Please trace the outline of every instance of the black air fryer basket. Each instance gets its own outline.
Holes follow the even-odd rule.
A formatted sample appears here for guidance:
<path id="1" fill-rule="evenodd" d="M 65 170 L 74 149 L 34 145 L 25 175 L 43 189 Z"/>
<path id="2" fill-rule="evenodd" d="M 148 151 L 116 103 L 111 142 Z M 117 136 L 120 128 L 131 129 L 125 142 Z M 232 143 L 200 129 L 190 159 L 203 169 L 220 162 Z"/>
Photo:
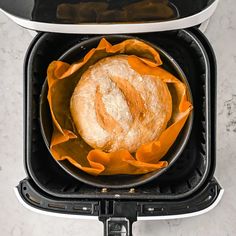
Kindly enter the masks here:
<path id="1" fill-rule="evenodd" d="M 51 156 L 45 144 L 40 130 L 39 111 L 41 89 L 46 77 L 47 68 L 50 62 L 57 59 L 73 46 L 99 34 L 91 34 L 91 24 L 88 27 L 90 34 L 78 34 L 77 29 L 73 24 L 64 25 L 66 33 L 38 33 L 32 42 L 25 57 L 24 70 L 24 103 L 25 141 L 24 160 L 27 177 L 19 183 L 15 190 L 18 197 L 22 204 L 33 210 L 41 213 L 46 212 L 56 216 L 60 215 L 65 216 L 72 215 L 77 218 L 90 218 L 95 217 L 104 222 L 104 235 L 132 235 L 132 223 L 137 220 L 154 219 L 167 219 L 185 217 L 201 214 L 213 208 L 219 201 L 223 193 L 223 190 L 213 176 L 215 171 L 216 153 L 216 60 L 211 46 L 206 38 L 197 26 L 186 29 L 177 29 L 167 28 L 170 21 L 163 27 L 162 22 L 157 22 L 154 28 L 166 31 L 160 32 L 151 32 L 132 34 L 125 32 L 129 36 L 134 36 L 149 42 L 163 49 L 176 60 L 187 77 L 193 95 L 194 117 L 191 133 L 187 145 L 179 158 L 166 172 L 156 179 L 137 187 L 115 189 L 97 188 L 81 182 L 71 176 L 60 167 Z M 34 10 L 30 19 L 35 25 L 24 22 L 25 15 L 21 12 L 21 25 L 27 27 L 40 30 L 44 27 L 50 31 L 54 24 L 56 32 L 61 23 L 54 22 L 55 19 L 46 19 L 46 23 L 54 23 L 47 26 L 37 24 L 40 11 L 53 10 L 36 1 L 39 11 Z M 206 3 L 210 6 L 217 5 L 218 0 L 206 1 L 201 0 L 196 7 L 200 7 L 204 13 L 206 9 L 199 3 Z M 169 2 L 176 5 L 178 9 L 184 8 L 178 0 Z M 103 25 L 98 25 L 97 31 L 102 33 Z M 200 22 L 196 21 L 194 23 L 202 23 L 204 17 L 199 16 Z M 114 32 L 119 33 L 119 28 L 114 28 Z M 11 15 L 18 11 L 8 11 Z M 183 26 L 187 25 L 186 21 L 182 21 Z M 180 12 L 185 20 L 187 16 Z M 105 29 L 110 25 L 104 25 Z M 194 26 L 193 22 L 188 24 Z M 171 20 L 175 22 L 179 20 Z"/>

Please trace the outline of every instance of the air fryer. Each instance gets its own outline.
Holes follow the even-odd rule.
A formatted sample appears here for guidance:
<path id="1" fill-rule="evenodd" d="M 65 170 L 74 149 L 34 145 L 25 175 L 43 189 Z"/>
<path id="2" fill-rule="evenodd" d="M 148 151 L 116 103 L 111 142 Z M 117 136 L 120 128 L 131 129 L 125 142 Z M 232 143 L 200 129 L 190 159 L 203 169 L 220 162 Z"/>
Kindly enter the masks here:
<path id="1" fill-rule="evenodd" d="M 25 57 L 24 68 L 24 159 L 26 174 L 26 178 L 15 187 L 15 192 L 20 202 L 28 208 L 36 212 L 59 216 L 81 218 L 97 218 L 104 223 L 104 235 L 132 235 L 132 223 L 138 220 L 181 218 L 201 214 L 211 209 L 218 203 L 222 196 L 223 190 L 214 177 L 216 158 L 216 85 L 217 78 L 215 54 L 204 34 L 197 28 L 212 15 L 217 5 L 218 0 L 179 1 L 175 0 L 170 1 L 162 0 L 156 2 L 166 4 L 168 16 L 161 14 L 152 16 L 141 18 L 146 15 L 141 12 L 134 20 L 130 21 L 125 18 L 122 12 L 126 6 L 142 2 L 137 0 L 127 1 L 100 1 L 106 3 L 100 9 L 106 8 L 105 18 L 101 18 L 101 13 L 95 11 L 96 17 L 84 18 L 81 12 L 81 18 L 76 15 L 80 12 L 81 3 L 93 1 L 36 1 L 31 0 L 14 2 L 9 0 L 0 2 L 0 7 L 9 17 L 22 26 L 38 32 L 29 47 Z M 149 182 L 136 187 L 114 189 L 105 187 L 95 187 L 81 182 L 64 171 L 53 159 L 46 146 L 41 133 L 39 117 L 40 95 L 46 76 L 47 67 L 51 61 L 58 59 L 70 48 L 88 39 L 101 35 L 105 36 L 109 34 L 133 36 L 147 41 L 166 51 L 180 66 L 187 78 L 193 97 L 194 115 L 191 133 L 188 142 L 179 158 L 165 173 Z M 114 12 L 114 17 L 110 18 L 110 10 Z M 150 0 L 151 4 L 155 5 L 155 1 Z"/>

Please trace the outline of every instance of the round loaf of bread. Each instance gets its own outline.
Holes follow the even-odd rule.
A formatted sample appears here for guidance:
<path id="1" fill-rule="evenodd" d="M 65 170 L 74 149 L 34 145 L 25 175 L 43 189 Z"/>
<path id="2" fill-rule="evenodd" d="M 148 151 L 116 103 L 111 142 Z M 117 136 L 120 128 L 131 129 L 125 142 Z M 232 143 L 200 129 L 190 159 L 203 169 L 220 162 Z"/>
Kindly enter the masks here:
<path id="1" fill-rule="evenodd" d="M 172 99 L 167 86 L 160 78 L 150 75 L 141 75 L 129 66 L 127 55 L 117 55 L 102 59 L 85 71 L 77 85 L 71 98 L 70 107 L 71 115 L 77 130 L 81 136 L 91 147 L 108 152 L 113 152 L 118 150 L 125 149 L 132 153 L 136 151 L 141 145 L 158 139 L 165 128 L 171 116 L 172 110 Z"/>

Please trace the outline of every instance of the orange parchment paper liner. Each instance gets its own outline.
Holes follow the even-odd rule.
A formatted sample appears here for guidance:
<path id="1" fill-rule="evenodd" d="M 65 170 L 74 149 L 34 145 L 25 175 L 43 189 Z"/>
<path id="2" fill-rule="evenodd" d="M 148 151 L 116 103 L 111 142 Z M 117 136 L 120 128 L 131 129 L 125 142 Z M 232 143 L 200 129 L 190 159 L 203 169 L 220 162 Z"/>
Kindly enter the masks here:
<path id="1" fill-rule="evenodd" d="M 167 152 L 176 139 L 178 135 L 185 123 L 192 109 L 192 104 L 188 101 L 187 96 L 186 86 L 171 74 L 160 67 L 162 62 L 158 52 L 153 48 L 144 42 L 134 39 L 129 39 L 113 46 L 103 38 L 97 47 L 89 51 L 82 60 L 71 65 L 60 61 L 54 61 L 49 65 L 47 73 L 48 87 L 48 99 L 52 117 L 54 129 L 51 140 L 50 149 L 52 154 L 55 159 L 61 161 L 66 159 L 76 167 L 90 174 L 95 175 L 135 174 L 142 174 L 166 167 L 169 163 L 160 160 Z M 163 80 L 168 85 L 172 98 L 172 117 L 168 123 L 168 127 L 164 130 L 159 139 L 141 146 L 134 155 L 125 150 L 121 150 L 111 153 L 107 153 L 97 149 L 93 149 L 83 141 L 75 128 L 70 112 L 70 99 L 75 87 L 84 71 L 99 60 L 105 57 L 118 54 L 124 54 L 128 55 L 128 61 L 131 67 L 139 73 L 143 75 L 153 75 Z"/>

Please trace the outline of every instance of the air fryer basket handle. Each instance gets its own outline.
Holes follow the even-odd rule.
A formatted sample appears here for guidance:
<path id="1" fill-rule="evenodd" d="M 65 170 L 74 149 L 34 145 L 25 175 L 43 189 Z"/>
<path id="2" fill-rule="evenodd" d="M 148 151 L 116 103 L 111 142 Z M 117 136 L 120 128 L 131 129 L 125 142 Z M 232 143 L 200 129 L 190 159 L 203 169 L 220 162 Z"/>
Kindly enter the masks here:
<path id="1" fill-rule="evenodd" d="M 100 202 L 100 213 L 99 220 L 103 222 L 104 224 L 104 236 L 132 236 L 132 225 L 137 219 L 137 203 L 132 201 L 122 202 L 124 201 L 114 201 L 104 200 Z"/>
<path id="2" fill-rule="evenodd" d="M 107 218 L 107 219 L 103 221 L 104 225 L 104 236 L 132 236 L 132 222 L 128 219 L 124 217 L 110 217 L 112 218 Z"/>

